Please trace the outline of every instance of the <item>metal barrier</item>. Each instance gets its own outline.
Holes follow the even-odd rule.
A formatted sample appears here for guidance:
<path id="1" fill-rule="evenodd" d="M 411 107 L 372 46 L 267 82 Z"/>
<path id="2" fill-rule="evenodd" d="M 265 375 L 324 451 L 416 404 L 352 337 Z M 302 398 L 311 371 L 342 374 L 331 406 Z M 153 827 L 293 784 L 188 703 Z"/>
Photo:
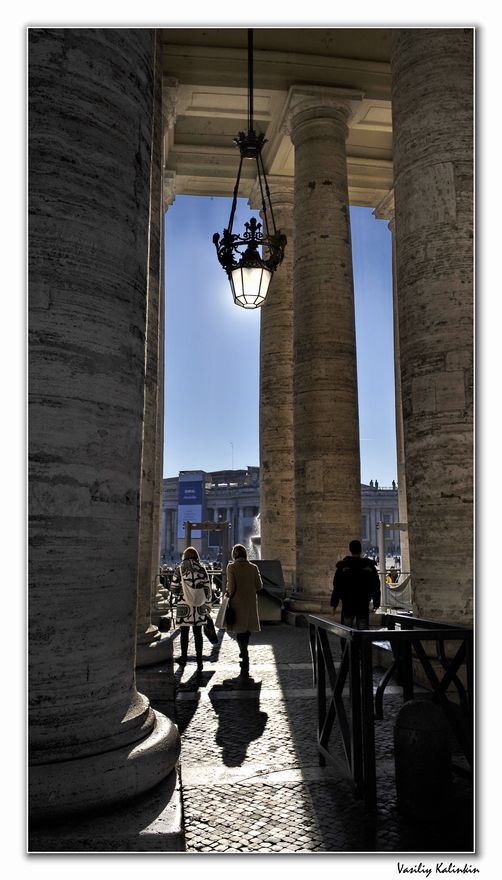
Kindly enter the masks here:
<path id="1" fill-rule="evenodd" d="M 398 675 L 397 683 L 402 687 L 403 703 L 414 697 L 413 655 L 420 662 L 435 698 L 453 729 L 462 752 L 471 768 L 473 760 L 473 635 L 472 629 L 396 614 L 383 616 L 384 629 L 374 630 L 356 630 L 317 615 L 309 615 L 309 636 L 313 665 L 314 683 L 317 687 L 317 734 L 320 766 L 325 766 L 327 761 L 337 765 L 339 761 L 328 749 L 330 736 L 336 725 L 341 737 L 347 773 L 353 782 L 356 796 L 364 798 L 366 809 L 375 809 L 377 790 L 375 748 L 375 719 L 382 719 L 385 688 L 393 676 Z M 377 687 L 374 700 L 373 679 L 372 644 L 384 640 L 389 642 L 395 659 Z M 446 696 L 449 685 L 455 687 L 468 724 L 466 729 Z M 436 657 L 445 674 L 439 678 L 423 645 L 424 641 L 436 643 Z M 338 670 L 333 659 L 328 634 L 336 635 L 342 643 L 342 657 Z M 342 700 L 346 682 L 349 686 L 350 719 Z M 466 688 L 457 674 L 463 663 L 466 671 Z M 445 642 L 460 642 L 452 647 L 453 657 L 447 657 Z M 326 690 L 327 679 L 330 687 L 329 705 Z"/>

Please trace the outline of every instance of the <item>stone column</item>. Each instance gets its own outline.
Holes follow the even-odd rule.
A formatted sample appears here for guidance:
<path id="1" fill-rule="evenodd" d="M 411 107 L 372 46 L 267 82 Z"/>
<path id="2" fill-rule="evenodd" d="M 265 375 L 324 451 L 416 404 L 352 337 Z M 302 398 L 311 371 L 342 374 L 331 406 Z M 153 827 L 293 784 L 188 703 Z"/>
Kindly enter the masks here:
<path id="1" fill-rule="evenodd" d="M 162 520 L 164 448 L 164 374 L 165 352 L 165 281 L 163 256 L 161 257 L 161 286 L 159 308 L 158 368 L 157 397 L 156 448 L 155 473 L 155 488 L 153 512 L 152 568 L 154 575 L 152 582 L 151 601 L 152 614 L 157 614 L 156 607 L 156 594 L 160 584 L 159 573 L 161 545 Z M 162 239 L 161 254 L 163 255 L 164 245 L 163 224 L 162 225 Z"/>
<path id="2" fill-rule="evenodd" d="M 288 238 L 283 262 L 273 276 L 267 298 L 261 309 L 260 334 L 260 500 L 261 558 L 281 561 L 286 586 L 291 589 L 294 581 L 295 563 L 295 514 L 294 491 L 293 418 L 293 260 L 294 256 L 293 233 L 293 182 L 290 178 L 270 177 L 268 181 L 276 224 Z M 260 209 L 259 193 L 255 188 L 250 204 Z"/>
<path id="3" fill-rule="evenodd" d="M 163 432 L 163 311 L 164 289 L 163 266 L 163 211 L 162 151 L 163 137 L 161 52 L 157 57 L 152 130 L 152 160 L 148 257 L 149 265 L 147 296 L 145 361 L 145 384 L 140 511 L 140 531 L 138 565 L 138 598 L 136 667 L 154 665 L 173 656 L 170 636 L 162 635 L 152 618 L 158 581 L 160 549 L 160 498 L 162 490 Z"/>
<path id="4" fill-rule="evenodd" d="M 394 351 L 395 403 L 396 429 L 396 444 L 398 495 L 399 521 L 403 523 L 408 522 L 404 452 L 404 441 L 401 378 L 399 332 L 396 257 L 395 217 L 394 194 L 392 189 L 380 203 L 373 213 L 377 219 L 387 219 L 389 229 L 392 235 L 392 270 L 393 292 L 393 329 Z M 402 530 L 399 535 L 401 550 L 401 572 L 410 573 L 408 530 Z"/>
<path id="5" fill-rule="evenodd" d="M 396 246 L 403 415 L 410 554 L 415 612 L 421 616 L 468 624 L 472 621 L 473 534 L 473 164 L 473 29 L 421 29 L 393 30 L 391 57 L 396 227 Z"/>
<path id="6" fill-rule="evenodd" d="M 180 749 L 176 726 L 154 710 L 135 686 L 135 660 L 140 477 L 144 399 L 144 364 L 155 69 L 158 34 L 152 29 L 69 29 L 32 29 L 29 34 L 30 408 L 29 759 L 30 813 L 36 819 L 125 801 L 154 786 L 173 770 Z"/>
<path id="7" fill-rule="evenodd" d="M 294 268 L 294 440 L 296 527 L 296 586 L 298 602 L 290 606 L 295 610 L 320 610 L 329 606 L 335 562 L 347 554 L 349 541 L 361 535 L 361 509 L 358 405 L 352 260 L 345 142 L 349 117 L 358 97 L 350 91 L 297 88 L 291 90 L 289 115 L 292 140 L 295 148 L 294 217 L 295 241 Z"/>

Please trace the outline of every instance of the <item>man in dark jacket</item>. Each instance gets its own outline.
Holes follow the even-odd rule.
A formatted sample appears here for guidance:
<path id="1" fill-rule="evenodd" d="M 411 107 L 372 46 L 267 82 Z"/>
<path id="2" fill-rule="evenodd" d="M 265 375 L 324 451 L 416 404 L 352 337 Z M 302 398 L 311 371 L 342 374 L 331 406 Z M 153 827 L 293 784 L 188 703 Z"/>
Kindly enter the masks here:
<path id="1" fill-rule="evenodd" d="M 369 629 L 369 602 L 373 600 L 373 610 L 380 606 L 380 580 L 375 563 L 369 558 L 361 557 L 362 547 L 359 540 L 352 540 L 349 545 L 350 554 L 336 564 L 336 570 L 333 581 L 333 589 L 330 603 L 334 611 L 342 601 L 341 623 L 347 626 L 354 627 L 358 629 Z"/>

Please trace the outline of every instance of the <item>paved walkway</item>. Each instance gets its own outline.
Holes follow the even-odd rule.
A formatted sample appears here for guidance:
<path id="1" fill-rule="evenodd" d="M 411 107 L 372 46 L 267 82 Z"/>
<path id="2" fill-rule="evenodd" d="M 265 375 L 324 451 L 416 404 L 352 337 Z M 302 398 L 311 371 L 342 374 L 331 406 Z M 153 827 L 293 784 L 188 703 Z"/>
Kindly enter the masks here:
<path id="1" fill-rule="evenodd" d="M 307 629 L 270 623 L 252 637 L 250 647 L 250 686 L 239 687 L 238 647 L 234 638 L 221 631 L 219 645 L 212 646 L 204 639 L 204 672 L 197 682 L 192 637 L 189 646 L 189 664 L 176 673 L 179 685 L 176 703 L 176 718 L 182 738 L 181 773 L 187 852 L 244 853 L 361 852 L 467 852 L 472 850 L 470 811 L 467 791 L 458 784 L 451 815 L 430 825 L 402 822 L 397 812 L 395 799 L 392 720 L 402 700 L 392 687 L 384 707 L 386 721 L 376 723 L 378 790 L 378 810 L 374 820 L 366 816 L 362 802 L 354 798 L 350 781 L 332 767 L 320 768 L 316 746 L 316 699 L 313 687 Z M 175 640 L 175 656 L 180 650 Z"/>

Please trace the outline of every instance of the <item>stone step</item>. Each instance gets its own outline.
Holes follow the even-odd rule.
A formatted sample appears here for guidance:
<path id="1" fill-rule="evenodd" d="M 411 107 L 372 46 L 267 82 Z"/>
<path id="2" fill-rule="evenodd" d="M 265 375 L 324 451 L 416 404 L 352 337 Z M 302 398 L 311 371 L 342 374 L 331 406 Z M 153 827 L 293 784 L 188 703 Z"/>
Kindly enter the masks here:
<path id="1" fill-rule="evenodd" d="M 123 807 L 117 807 L 99 815 L 85 816 L 75 816 L 64 822 L 52 822 L 46 827 L 39 827 L 30 831 L 28 849 L 29 853 L 68 852 L 184 852 L 186 848 L 179 774 L 179 770 L 175 768 L 170 775 L 151 791 Z"/>

